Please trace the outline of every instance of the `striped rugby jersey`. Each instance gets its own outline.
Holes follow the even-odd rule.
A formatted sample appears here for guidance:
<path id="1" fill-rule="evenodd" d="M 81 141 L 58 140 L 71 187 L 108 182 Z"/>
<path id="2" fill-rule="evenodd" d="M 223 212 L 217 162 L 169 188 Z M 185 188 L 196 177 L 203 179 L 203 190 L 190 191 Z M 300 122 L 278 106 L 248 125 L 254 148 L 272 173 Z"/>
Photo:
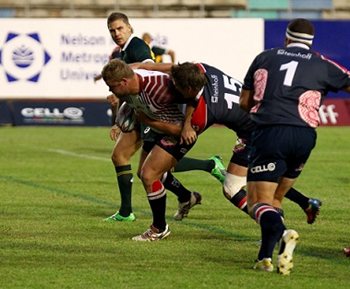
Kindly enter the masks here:
<path id="1" fill-rule="evenodd" d="M 149 118 L 170 123 L 180 124 L 184 121 L 184 116 L 176 102 L 177 93 L 169 87 L 171 80 L 169 75 L 161 72 L 140 69 L 136 69 L 135 72 L 138 75 L 140 83 L 140 93 L 137 95 L 132 95 L 124 97 L 123 98 L 127 103 L 137 111 L 140 111 L 146 114 Z"/>

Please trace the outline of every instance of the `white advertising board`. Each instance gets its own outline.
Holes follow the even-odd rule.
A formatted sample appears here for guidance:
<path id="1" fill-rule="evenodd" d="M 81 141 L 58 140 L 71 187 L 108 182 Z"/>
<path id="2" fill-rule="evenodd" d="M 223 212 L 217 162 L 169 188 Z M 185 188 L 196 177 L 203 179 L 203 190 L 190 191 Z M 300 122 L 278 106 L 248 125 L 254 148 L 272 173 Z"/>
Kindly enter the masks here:
<path id="1" fill-rule="evenodd" d="M 104 98 L 108 93 L 108 89 L 102 80 L 94 84 L 93 77 L 100 72 L 104 64 L 108 61 L 108 57 L 115 45 L 111 39 L 106 24 L 106 19 L 53 19 L 0 19 L 0 98 Z M 242 80 L 250 63 L 256 55 L 264 49 L 264 23 L 262 19 L 130 19 L 136 35 L 140 37 L 145 32 L 151 33 L 156 44 L 176 51 L 176 62 L 193 61 L 204 62 L 217 67 L 234 77 Z"/>

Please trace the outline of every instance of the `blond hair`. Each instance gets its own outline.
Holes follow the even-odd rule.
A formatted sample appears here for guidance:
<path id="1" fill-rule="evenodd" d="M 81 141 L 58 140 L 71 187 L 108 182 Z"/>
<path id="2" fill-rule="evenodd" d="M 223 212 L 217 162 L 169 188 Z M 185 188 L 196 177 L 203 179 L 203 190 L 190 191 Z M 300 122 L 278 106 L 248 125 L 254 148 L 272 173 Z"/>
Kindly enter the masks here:
<path id="1" fill-rule="evenodd" d="M 134 74 L 134 71 L 125 62 L 118 59 L 114 59 L 110 61 L 103 67 L 102 74 L 102 76 L 105 82 L 113 80 L 114 81 L 120 81 L 124 78 L 132 78 Z"/>

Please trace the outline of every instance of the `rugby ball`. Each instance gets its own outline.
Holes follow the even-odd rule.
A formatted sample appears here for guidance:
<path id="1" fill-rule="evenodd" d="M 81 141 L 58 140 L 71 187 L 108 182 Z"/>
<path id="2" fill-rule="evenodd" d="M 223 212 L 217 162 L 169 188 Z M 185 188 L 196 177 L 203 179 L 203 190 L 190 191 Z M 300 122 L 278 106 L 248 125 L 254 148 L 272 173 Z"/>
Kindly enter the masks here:
<path id="1" fill-rule="evenodd" d="M 136 121 L 136 117 L 134 109 L 129 105 L 125 102 L 120 106 L 120 107 L 117 113 L 117 115 L 115 121 L 116 125 L 120 128 L 122 132 L 131 132 L 135 127 Z"/>

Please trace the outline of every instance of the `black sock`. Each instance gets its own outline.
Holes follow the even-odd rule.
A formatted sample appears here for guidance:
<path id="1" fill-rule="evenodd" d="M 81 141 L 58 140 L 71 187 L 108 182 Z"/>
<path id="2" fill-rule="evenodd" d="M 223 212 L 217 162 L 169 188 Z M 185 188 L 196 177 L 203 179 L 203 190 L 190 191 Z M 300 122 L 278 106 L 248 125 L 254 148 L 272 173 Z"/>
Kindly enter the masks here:
<path id="1" fill-rule="evenodd" d="M 181 172 L 193 170 L 200 170 L 208 172 L 211 172 L 214 167 L 215 167 L 215 163 L 214 161 L 209 159 L 205 160 L 201 160 L 192 158 L 184 157 L 178 162 L 174 168 L 174 172 Z"/>
<path id="2" fill-rule="evenodd" d="M 286 193 L 285 197 L 292 201 L 296 203 L 304 210 L 308 208 L 309 206 L 309 202 L 308 204 L 309 198 L 304 195 L 300 192 L 293 188 L 292 188 Z"/>
<path id="3" fill-rule="evenodd" d="M 132 203 L 131 199 L 132 191 L 132 183 L 133 175 L 131 169 L 131 165 L 126 165 L 124 166 L 119 166 L 115 167 L 115 170 L 117 174 L 117 180 L 119 188 L 121 199 L 121 203 L 119 211 L 119 214 L 125 217 L 129 216 L 132 211 Z"/>
<path id="4" fill-rule="evenodd" d="M 158 180 L 153 184 L 153 188 L 151 188 L 155 191 L 148 193 L 148 199 L 152 212 L 153 217 L 153 221 L 152 225 L 156 228 L 161 232 L 165 230 L 166 226 L 165 212 L 166 210 L 166 194 L 165 189 L 162 183 Z"/>
<path id="5" fill-rule="evenodd" d="M 285 227 L 282 221 L 280 214 L 273 207 L 266 204 L 260 204 L 254 208 L 255 214 L 256 219 L 258 219 L 261 229 L 261 233 L 262 241 L 258 256 L 258 259 L 261 260 L 264 258 L 272 258 L 273 252 L 276 245 L 282 236 L 285 229 Z M 256 212 L 259 211 L 259 213 Z"/>
<path id="6" fill-rule="evenodd" d="M 167 174 L 165 180 L 163 181 L 164 187 L 174 193 L 177 197 L 178 201 L 182 203 L 185 202 L 189 201 L 191 197 L 191 191 L 187 190 L 170 172 L 165 173 Z"/>
<path id="7" fill-rule="evenodd" d="M 242 189 L 234 195 L 230 200 L 230 202 L 242 211 L 248 214 L 247 201 L 247 194 L 245 190 L 243 189 Z"/>

